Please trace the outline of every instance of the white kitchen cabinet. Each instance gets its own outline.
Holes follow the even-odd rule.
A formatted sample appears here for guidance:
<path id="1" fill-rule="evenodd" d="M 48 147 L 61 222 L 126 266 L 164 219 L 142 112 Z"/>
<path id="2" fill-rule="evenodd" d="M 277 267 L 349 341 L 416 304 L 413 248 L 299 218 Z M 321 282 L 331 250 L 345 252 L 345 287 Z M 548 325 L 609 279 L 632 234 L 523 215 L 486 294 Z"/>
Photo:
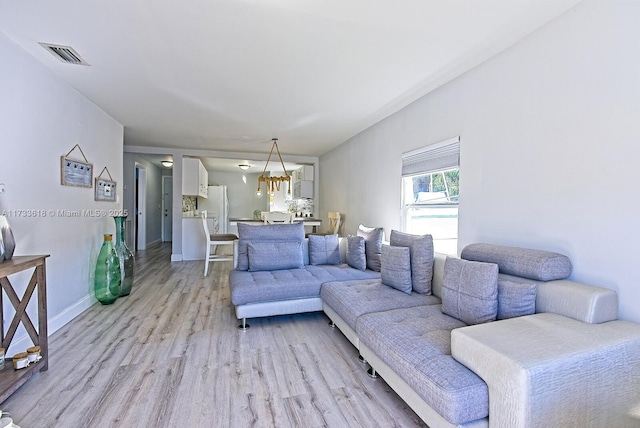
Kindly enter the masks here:
<path id="1" fill-rule="evenodd" d="M 206 243 L 207 245 L 201 218 L 199 217 L 193 217 L 191 218 L 183 218 L 182 223 L 182 252 L 183 260 L 204 260 L 206 253 Z M 211 228 L 211 223 L 209 225 Z"/>
<path id="2" fill-rule="evenodd" d="M 303 180 L 305 181 L 298 181 L 293 184 L 293 197 L 297 199 L 305 198 L 306 199 L 310 199 L 314 197 L 314 181 Z"/>
<path id="3" fill-rule="evenodd" d="M 207 198 L 208 184 L 208 173 L 199 158 L 183 158 L 183 171 L 182 194 L 186 196 L 197 196 Z"/>
<path id="4" fill-rule="evenodd" d="M 293 176 L 293 182 L 295 183 L 303 181 L 314 181 L 314 167 L 311 165 L 305 165 L 294 171 Z"/>

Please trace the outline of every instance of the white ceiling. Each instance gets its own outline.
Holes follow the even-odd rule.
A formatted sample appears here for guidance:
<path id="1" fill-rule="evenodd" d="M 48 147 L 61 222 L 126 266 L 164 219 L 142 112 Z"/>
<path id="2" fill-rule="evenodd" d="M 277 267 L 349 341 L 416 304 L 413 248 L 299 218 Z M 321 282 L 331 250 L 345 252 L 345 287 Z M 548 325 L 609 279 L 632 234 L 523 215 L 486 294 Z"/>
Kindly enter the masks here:
<path id="1" fill-rule="evenodd" d="M 579 2 L 575 0 L 201 0 L 179 2 L 174 0 L 113 0 L 96 2 L 84 0 L 0 1 L 0 31 L 124 125 L 126 145 L 268 153 L 271 137 L 278 137 L 282 154 L 319 156 L 399 109 L 506 48 Z M 91 66 L 65 65 L 37 43 L 41 42 L 72 46 Z"/>
<path id="2" fill-rule="evenodd" d="M 198 157 L 202 162 L 204 167 L 210 172 L 226 172 L 252 174 L 256 173 L 260 174 L 265 170 L 272 172 L 282 172 L 282 165 L 279 159 L 272 160 L 268 163 L 264 160 L 254 160 L 233 158 L 207 157 Z M 163 166 L 161 162 L 167 160 L 173 160 L 171 155 L 157 154 L 144 154 L 138 155 L 155 165 L 164 169 L 170 169 Z M 288 171 L 292 171 L 299 168 L 304 164 L 284 161 L 284 168 Z M 242 171 L 239 167 L 240 164 L 250 165 L 250 168 Z"/>

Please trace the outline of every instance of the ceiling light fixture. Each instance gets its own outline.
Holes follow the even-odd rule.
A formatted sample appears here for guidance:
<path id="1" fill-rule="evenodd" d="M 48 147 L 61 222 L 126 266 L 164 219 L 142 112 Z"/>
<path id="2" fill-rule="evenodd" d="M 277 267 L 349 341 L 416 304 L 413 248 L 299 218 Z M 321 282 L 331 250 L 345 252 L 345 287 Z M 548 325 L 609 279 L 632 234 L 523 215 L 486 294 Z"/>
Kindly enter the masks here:
<path id="1" fill-rule="evenodd" d="M 173 166 L 173 162 L 171 161 L 161 161 L 162 166 L 163 166 L 167 168 L 171 168 Z"/>
<path id="2" fill-rule="evenodd" d="M 291 192 L 291 188 L 290 184 L 291 178 L 285 168 L 284 164 L 277 145 L 278 138 L 272 138 L 273 144 L 263 172 L 259 178 L 258 176 L 258 186 L 256 194 L 258 196 L 262 196 L 261 187 L 261 183 L 265 182 L 267 192 L 272 194 L 276 191 L 280 191 L 281 182 L 288 182 L 289 184 L 287 192 L 290 196 Z M 275 147 L 284 172 L 284 176 L 266 176 L 265 173 Z"/>
<path id="3" fill-rule="evenodd" d="M 252 165 L 245 164 L 242 164 L 238 165 L 240 169 L 244 171 L 248 170 L 251 166 Z"/>

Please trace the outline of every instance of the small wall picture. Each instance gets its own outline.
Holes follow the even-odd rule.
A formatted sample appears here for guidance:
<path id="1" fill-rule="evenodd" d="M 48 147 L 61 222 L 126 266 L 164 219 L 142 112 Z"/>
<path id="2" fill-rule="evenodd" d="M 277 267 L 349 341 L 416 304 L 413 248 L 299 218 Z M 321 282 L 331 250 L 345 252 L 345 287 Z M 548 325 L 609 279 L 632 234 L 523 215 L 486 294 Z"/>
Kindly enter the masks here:
<path id="1" fill-rule="evenodd" d="M 92 187 L 93 171 L 93 165 L 87 162 L 71 159 L 61 155 L 61 185 L 84 187 L 90 188 Z"/>
<path id="2" fill-rule="evenodd" d="M 95 201 L 103 201 L 116 202 L 116 185 L 117 185 L 115 181 L 108 180 L 100 178 L 95 178 Z"/>
<path id="3" fill-rule="evenodd" d="M 76 144 L 67 154 L 61 157 L 61 185 L 84 187 L 91 188 L 93 185 L 93 164 L 90 163 L 86 157 L 78 144 Z M 70 158 L 71 153 L 76 149 L 79 151 L 84 161 Z"/>

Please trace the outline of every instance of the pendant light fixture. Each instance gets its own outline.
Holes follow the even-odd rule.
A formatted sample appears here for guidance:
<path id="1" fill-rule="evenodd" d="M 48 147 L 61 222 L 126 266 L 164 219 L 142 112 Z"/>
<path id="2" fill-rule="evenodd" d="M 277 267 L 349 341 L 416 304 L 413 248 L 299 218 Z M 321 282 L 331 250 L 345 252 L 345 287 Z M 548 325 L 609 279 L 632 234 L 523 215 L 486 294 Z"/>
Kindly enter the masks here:
<path id="1" fill-rule="evenodd" d="M 262 188 L 261 190 L 262 183 L 265 183 L 267 192 L 273 194 L 277 191 L 280 191 L 281 183 L 287 181 L 289 185 L 286 192 L 291 195 L 291 178 L 285 168 L 284 163 L 280 154 L 277 143 L 278 139 L 276 138 L 272 138 L 273 144 L 262 174 L 258 178 L 258 186 L 256 194 L 258 196 L 262 196 Z M 284 176 L 266 176 L 266 171 L 270 160 L 274 150 L 274 147 L 276 151 L 284 172 Z"/>

